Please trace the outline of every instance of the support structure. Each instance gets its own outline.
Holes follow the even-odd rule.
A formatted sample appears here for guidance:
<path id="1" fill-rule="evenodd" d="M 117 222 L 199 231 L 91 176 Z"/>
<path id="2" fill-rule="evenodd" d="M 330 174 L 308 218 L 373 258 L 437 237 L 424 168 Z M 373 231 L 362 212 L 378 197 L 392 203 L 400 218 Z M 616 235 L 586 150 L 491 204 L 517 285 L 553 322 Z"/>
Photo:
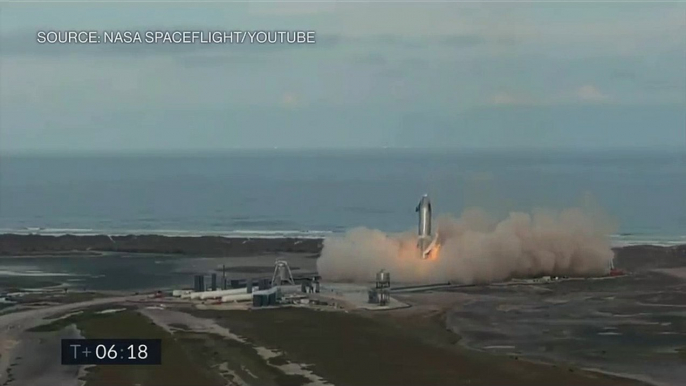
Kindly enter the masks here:
<path id="1" fill-rule="evenodd" d="M 376 275 L 376 283 L 375 288 L 372 288 L 368 291 L 369 299 L 368 298 L 369 303 L 376 304 L 383 306 L 387 305 L 390 301 L 390 274 L 384 270 L 380 270 Z"/>
<path id="2" fill-rule="evenodd" d="M 277 260 L 275 263 L 275 268 L 271 283 L 272 286 L 276 286 L 286 284 L 296 285 L 295 284 L 292 273 L 289 267 L 287 262 L 284 260 Z"/>

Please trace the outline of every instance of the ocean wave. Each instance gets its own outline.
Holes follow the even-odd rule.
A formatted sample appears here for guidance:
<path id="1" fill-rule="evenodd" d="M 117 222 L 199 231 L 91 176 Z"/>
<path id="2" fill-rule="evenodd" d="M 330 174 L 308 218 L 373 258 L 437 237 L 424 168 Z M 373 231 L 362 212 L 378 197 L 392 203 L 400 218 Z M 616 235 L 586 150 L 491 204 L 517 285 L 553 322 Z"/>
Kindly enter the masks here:
<path id="1" fill-rule="evenodd" d="M 66 235 L 81 236 L 92 236 L 99 235 L 118 236 L 135 235 L 139 236 L 148 235 L 175 237 L 192 237 L 215 236 L 233 238 L 322 238 L 337 232 L 325 230 L 228 230 L 177 230 L 169 229 L 139 230 L 135 229 L 127 230 L 96 229 L 52 228 L 24 227 L 26 228 L 0 228 L 0 234 L 38 235 L 53 236 L 62 236 Z"/>
<path id="2" fill-rule="evenodd" d="M 0 276 L 11 276 L 34 277 L 47 277 L 70 276 L 78 276 L 74 274 L 64 273 L 50 272 L 30 271 L 26 271 L 6 270 L 0 269 Z"/>
<path id="3" fill-rule="evenodd" d="M 317 239 L 343 233 L 348 230 L 342 227 L 335 230 L 255 230 L 249 229 L 227 230 L 189 230 L 167 229 L 138 229 L 124 230 L 80 228 L 53 228 L 26 227 L 22 228 L 0 228 L 0 234 L 38 235 L 55 236 L 71 235 L 76 236 L 93 236 L 97 235 L 120 236 L 134 235 L 139 236 L 151 235 L 173 237 L 194 237 L 215 236 L 231 238 L 290 238 Z M 619 247 L 637 245 L 673 246 L 686 244 L 686 235 L 664 235 L 640 233 L 624 232 L 609 236 L 612 247 Z"/>
<path id="4" fill-rule="evenodd" d="M 686 244 L 686 235 L 656 235 L 648 234 L 626 233 L 614 235 L 610 237 L 612 247 L 620 247 L 636 245 L 649 245 L 669 247 L 672 246 L 682 245 Z"/>

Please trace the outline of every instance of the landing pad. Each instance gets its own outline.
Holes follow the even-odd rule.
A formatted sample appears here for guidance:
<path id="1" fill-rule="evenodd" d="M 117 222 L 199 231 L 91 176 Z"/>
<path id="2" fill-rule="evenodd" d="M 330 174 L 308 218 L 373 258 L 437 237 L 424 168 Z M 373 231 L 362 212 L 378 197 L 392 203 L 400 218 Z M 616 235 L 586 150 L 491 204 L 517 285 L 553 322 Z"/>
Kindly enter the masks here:
<path id="1" fill-rule="evenodd" d="M 372 304 L 368 302 L 368 293 L 369 287 L 357 284 L 322 284 L 319 294 L 313 294 L 312 298 L 322 298 L 322 300 L 332 300 L 339 303 L 341 307 L 349 309 L 363 309 L 373 311 L 388 310 L 411 307 L 407 304 L 399 301 L 393 298 L 393 293 L 391 289 L 391 296 L 388 303 L 382 306 L 377 304 Z"/>

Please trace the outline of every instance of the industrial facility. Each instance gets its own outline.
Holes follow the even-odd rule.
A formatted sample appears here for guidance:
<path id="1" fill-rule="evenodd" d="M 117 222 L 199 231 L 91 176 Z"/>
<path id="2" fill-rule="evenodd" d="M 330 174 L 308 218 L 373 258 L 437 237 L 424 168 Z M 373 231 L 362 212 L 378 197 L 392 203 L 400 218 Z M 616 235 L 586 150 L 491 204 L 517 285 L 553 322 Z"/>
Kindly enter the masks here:
<path id="1" fill-rule="evenodd" d="M 194 275 L 193 290 L 173 290 L 172 295 L 181 299 L 196 301 L 213 304 L 246 302 L 255 307 L 275 306 L 284 303 L 284 299 L 293 297 L 283 295 L 298 293 L 318 293 L 320 288 L 319 276 L 310 276 L 295 278 L 287 262 L 283 260 L 276 260 L 274 272 L 271 278 L 250 278 L 241 280 L 235 279 L 227 279 L 224 268 L 221 283 L 221 288 L 218 287 L 217 273 L 210 274 L 210 285 L 206 286 L 206 275 Z"/>
<path id="2" fill-rule="evenodd" d="M 301 304 L 331 304 L 345 308 L 362 308 L 370 310 L 391 309 L 408 306 L 391 297 L 391 293 L 404 293 L 436 290 L 461 287 L 466 286 L 453 283 L 430 283 L 397 287 L 391 290 L 391 273 L 383 269 L 376 273 L 375 277 L 370 277 L 369 282 L 375 282 L 371 287 L 356 284 L 328 283 L 323 286 L 317 273 L 302 274 L 295 278 L 287 261 L 282 259 L 276 259 L 271 277 L 256 277 L 240 279 L 227 279 L 225 266 L 222 267 L 222 275 L 220 284 L 216 273 L 211 273 L 209 282 L 205 280 L 206 275 L 195 275 L 193 290 L 174 290 L 173 295 L 181 299 L 200 302 L 203 306 L 212 305 L 233 304 L 250 305 L 254 308 L 261 307 Z M 432 229 L 432 207 L 429 197 L 425 193 L 416 208 L 418 220 L 417 248 L 421 259 L 436 259 L 440 250 L 440 246 L 437 229 Z M 495 285 L 541 284 L 570 279 L 565 277 L 548 276 L 526 279 L 514 279 L 501 283 L 491 283 Z M 613 261 L 610 261 L 610 276 L 621 276 L 623 271 L 615 269 Z"/>
<path id="3" fill-rule="evenodd" d="M 225 307 L 258 308 L 281 306 L 330 306 L 347 309 L 362 308 L 371 310 L 380 309 L 389 309 L 408 306 L 391 298 L 391 277 L 389 272 L 382 270 L 376 274 L 374 286 L 368 287 L 351 284 L 322 284 L 318 275 L 304 275 L 294 276 L 286 260 L 275 260 L 272 278 L 258 277 L 239 280 L 227 279 L 224 273 L 219 282 L 216 274 L 210 274 L 210 281 L 206 280 L 206 275 L 195 275 L 193 289 L 175 290 L 171 294 L 182 301 L 187 301 L 195 304 L 199 307 Z"/>
<path id="4" fill-rule="evenodd" d="M 376 285 L 368 291 L 368 299 L 370 304 L 377 304 L 381 306 L 384 306 L 388 304 L 390 300 L 390 274 L 384 270 L 382 270 L 376 274 Z"/>

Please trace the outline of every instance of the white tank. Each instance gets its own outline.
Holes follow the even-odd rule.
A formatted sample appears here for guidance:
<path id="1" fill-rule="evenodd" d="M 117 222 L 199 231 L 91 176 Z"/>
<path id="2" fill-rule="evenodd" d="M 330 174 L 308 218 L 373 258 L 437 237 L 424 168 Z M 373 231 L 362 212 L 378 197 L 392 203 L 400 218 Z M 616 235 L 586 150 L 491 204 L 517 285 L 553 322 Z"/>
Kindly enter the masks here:
<path id="1" fill-rule="evenodd" d="M 276 288 L 282 293 L 298 293 L 302 290 L 300 285 L 282 285 L 277 287 L 273 287 L 271 288 Z M 267 292 L 263 291 L 261 292 L 265 293 Z"/>
<path id="2" fill-rule="evenodd" d="M 224 295 L 221 299 L 222 302 L 231 302 L 244 301 L 248 301 L 252 299 L 253 295 L 254 294 L 244 293 L 240 293 L 242 294 L 237 294 L 225 296 Z"/>
<path id="3" fill-rule="evenodd" d="M 238 294 L 242 294 L 247 293 L 247 288 L 239 288 L 237 289 L 226 290 L 202 292 L 199 298 L 204 300 L 205 299 L 222 298 L 220 297 Z M 259 287 L 253 287 L 253 290 L 257 290 Z"/>
<path id="4" fill-rule="evenodd" d="M 288 279 L 288 273 L 285 265 L 279 265 L 278 268 L 279 280 L 280 278 L 281 282 L 286 282 Z"/>
<path id="5" fill-rule="evenodd" d="M 193 300 L 198 299 L 202 298 L 200 297 L 206 292 L 194 292 L 190 294 L 189 298 Z"/>

